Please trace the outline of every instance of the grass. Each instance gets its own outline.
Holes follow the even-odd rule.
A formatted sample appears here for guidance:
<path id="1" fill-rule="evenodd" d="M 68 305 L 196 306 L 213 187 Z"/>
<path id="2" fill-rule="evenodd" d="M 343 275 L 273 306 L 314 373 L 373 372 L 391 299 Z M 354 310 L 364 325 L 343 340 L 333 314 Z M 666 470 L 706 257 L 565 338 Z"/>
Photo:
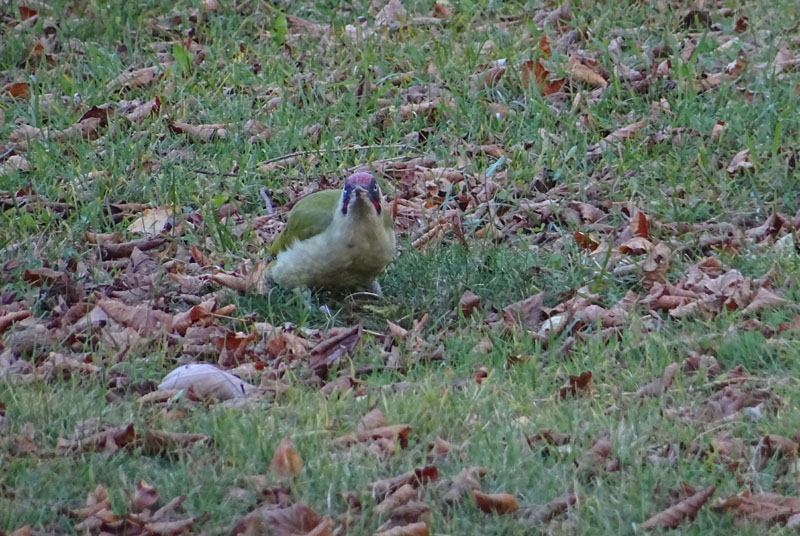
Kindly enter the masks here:
<path id="1" fill-rule="evenodd" d="M 504 27 L 496 17 L 537 12 L 540 2 L 454 2 L 455 13 L 434 40 L 418 26 L 346 46 L 342 28 L 367 12 L 369 3 L 313 2 L 277 3 L 245 17 L 226 1 L 202 23 L 187 19 L 194 2 L 76 3 L 53 0 L 34 25 L 6 26 L 0 49 L 0 82 L 32 80 L 30 99 L 1 98 L 0 144 L 7 140 L 18 121 L 55 129 L 71 126 L 81 115 L 70 102 L 77 92 L 88 105 L 159 96 L 164 103 L 158 116 L 136 126 L 119 121 L 97 141 L 35 142 L 25 154 L 32 171 L 0 174 L 0 191 L 14 192 L 30 183 L 39 195 L 71 206 L 64 216 L 45 209 L 0 211 L 0 250 L 23 261 L 21 267 L 0 274 L 0 291 L 36 297 L 36 314 L 43 317 L 58 306 L 50 294 L 33 289 L 20 278 L 25 268 L 89 261 L 96 252 L 85 243 L 85 231 L 125 233 L 128 221 L 116 223 L 103 211 L 107 204 L 124 201 L 202 211 L 205 224 L 181 237 L 186 245 L 199 245 L 228 269 L 265 254 L 253 230 L 238 236 L 214 215 L 221 204 L 235 199 L 250 218 L 266 214 L 258 190 L 268 187 L 277 206 L 289 200 L 288 189 L 371 160 L 404 155 L 400 149 L 321 153 L 315 160 L 259 174 L 258 163 L 296 151 L 330 150 L 346 145 L 401 144 L 409 133 L 431 127 L 429 138 L 413 150 L 450 167 L 465 164 L 468 173 L 484 173 L 496 159 L 466 155 L 464 143 L 521 145 L 502 166 L 508 177 L 497 199 L 513 207 L 519 200 L 507 193 L 547 168 L 556 184 L 575 188 L 574 199 L 632 203 L 658 222 L 730 222 L 736 214 L 751 214 L 758 223 L 775 210 L 792 215 L 797 211 L 797 172 L 788 166 L 784 150 L 800 146 L 796 72 L 779 79 L 746 71 L 738 81 L 701 94 L 688 87 L 703 72 L 718 72 L 737 57 L 737 46 L 721 51 L 711 37 L 700 35 L 695 58 L 686 66 L 677 60 L 682 29 L 680 10 L 622 1 L 572 3 L 571 27 L 588 30 L 583 47 L 613 73 L 609 44 L 621 29 L 633 32 L 624 55 L 629 66 L 663 43 L 672 49 L 674 89 L 657 86 L 637 95 L 615 76 L 597 103 L 559 110 L 535 91 L 524 91 L 513 68 L 496 87 L 479 89 L 467 81 L 481 63 L 506 57 L 510 66 L 531 55 L 540 35 L 533 22 Z M 563 354 L 563 337 L 546 346 L 522 334 L 491 331 L 482 320 L 509 304 L 542 291 L 549 307 L 573 296 L 582 285 L 599 283 L 600 294 L 611 304 L 639 283 L 623 276 L 599 273 L 569 238 L 580 226 L 566 223 L 528 230 L 503 243 L 473 235 L 483 222 L 473 222 L 468 248 L 451 240 L 417 251 L 407 235 L 400 238 L 402 253 L 382 280 L 386 299 L 364 303 L 321 294 L 312 299 L 333 309 L 333 318 L 308 310 L 296 295 L 276 288 L 267 296 L 233 296 L 239 318 L 325 329 L 363 322 L 368 330 L 383 331 L 387 319 L 409 328 L 425 314 L 431 315 L 421 337 L 444 350 L 442 361 L 415 363 L 404 373 L 381 371 L 366 378 L 366 395 L 340 394 L 328 397 L 292 376 L 283 395 L 245 410 L 177 405 L 184 418 L 137 405 L 134 391 L 111 403 L 105 400 L 110 374 L 20 386 L 0 380 L 8 439 L 32 422 L 40 455 L 15 452 L 9 440 L 0 443 L 0 530 L 27 524 L 74 533 L 64 508 L 78 508 L 99 483 L 109 489 L 116 512 L 124 513 L 137 480 L 147 480 L 164 499 L 186 494 L 185 513 L 208 516 L 196 530 L 223 534 L 260 499 L 245 477 L 264 473 L 280 440 L 289 434 L 306 467 L 288 486 L 323 517 L 347 511 L 339 492 L 354 491 L 370 506 L 369 483 L 424 465 L 430 445 L 438 435 L 461 448 L 438 467 L 448 477 L 469 466 L 485 466 L 484 492 L 513 492 L 521 505 L 541 504 L 570 490 L 584 497 L 578 509 L 543 528 L 551 534 L 632 534 L 634 526 L 670 504 L 668 492 L 683 483 L 717 486 L 717 496 L 733 495 L 747 488 L 798 496 L 797 475 L 774 477 L 780 461 L 772 460 L 762 472 L 731 472 L 712 459 L 688 454 L 690 444 L 707 449 L 717 428 L 751 443 L 768 434 L 794 436 L 800 417 L 798 342 L 790 339 L 776 346 L 759 333 L 741 330 L 741 312 L 677 320 L 661 316 L 655 330 L 644 327 L 644 311 L 614 339 L 591 333 Z M 780 401 L 779 410 L 711 425 L 678 419 L 669 410 L 697 406 L 715 391 L 702 377 L 679 374 L 673 389 L 662 398 L 640 399 L 630 394 L 693 352 L 714 354 L 725 371 L 740 364 Z M 53 457 L 57 438 L 69 436 L 77 422 L 92 418 L 210 436 L 211 443 L 164 456 L 148 456 L 139 450 Z M 119 95 L 105 86 L 126 69 L 152 66 L 156 53 L 150 43 L 171 40 L 188 29 L 206 49 L 204 62 L 185 71 L 173 67 L 162 82 Z M 390 422 L 412 426 L 410 445 L 384 461 L 368 453 L 334 448 L 331 439 L 353 430 L 361 416 L 377 406 Z M 514 518 L 482 514 L 468 499 L 447 510 L 432 485 L 422 497 L 432 507 L 431 534 L 529 534 Z M 713 14 L 727 36 L 740 15 L 750 17 L 743 41 L 781 37 L 790 41 L 800 20 L 793 1 L 718 3 L 735 11 L 732 17 Z M 404 98 L 386 78 L 397 77 L 399 87 L 436 84 L 427 66 L 433 64 L 454 99 L 431 123 L 422 117 L 379 124 L 374 119 L 383 102 L 401 107 Z M 728 267 L 757 278 L 778 262 L 790 302 L 800 298 L 798 257 L 747 246 L 737 253 L 713 252 Z M 126 356 L 121 369 L 135 383 L 159 380 L 175 366 L 178 351 L 163 340 Z M 671 108 L 641 134 L 593 163 L 584 157 L 587 148 L 614 130 L 648 115 L 662 97 Z M 272 16 L 280 10 L 334 26 L 333 46 L 303 37 L 284 43 Z M 572 463 L 602 434 L 608 434 L 623 470 L 589 478 Z M 763 534 L 756 525 L 734 526 L 732 518 L 704 508 L 682 534 Z M 230 136 L 200 144 L 169 132 L 173 121 L 232 124 Z M 594 397 L 556 400 L 565 377 L 592 370 L 597 392 Z M 54 66 L 28 55 L 55 17 L 60 58 Z M 572 435 L 569 448 L 529 447 L 525 439 L 546 428 Z M 702 257 L 690 232 L 678 238 L 689 247 L 669 268 L 672 282 Z M 369 336 L 346 366 L 383 362 L 381 338 Z M 677 442 L 684 450 L 673 464 L 657 465 L 647 458 L 655 447 Z M 454 311 L 467 288 L 482 297 L 482 310 L 468 320 Z M 725 168 L 735 153 L 750 147 L 754 168 L 730 177 Z M 240 128 L 251 117 L 270 126 L 270 140 L 251 142 Z M 685 128 L 681 144 L 652 141 L 652 135 L 665 128 Z M 562 247 L 530 246 L 540 231 L 563 234 Z M 382 520 L 366 511 L 351 534 L 371 534 Z M 794 311 L 785 306 L 760 315 L 764 324 L 790 320 Z M 153 29 L 170 14 L 182 14 L 183 22 L 166 33 Z M 246 172 L 233 177 L 196 174 L 192 169 L 230 171 L 236 162 Z M 710 144 L 707 136 L 718 119 L 729 125 L 719 143 Z M 117 275 L 88 270 L 85 281 L 107 285 Z M 748 59 L 753 63 L 772 61 L 777 49 L 767 46 Z M 404 2 L 409 13 L 429 14 L 431 1 Z M 509 108 L 508 119 L 496 119 L 487 103 L 500 102 Z M 101 362 L 116 353 L 112 347 L 88 347 Z M 494 342 L 489 355 L 472 351 L 485 336 Z M 43 111 L 42 94 L 68 97 Z M 472 379 L 477 366 L 487 366 L 489 376 L 479 385 Z M 285 97 L 274 111 L 267 111 L 267 100 L 279 91 Z M 376 88 L 360 100 L 355 92 L 366 80 Z M 301 133 L 314 124 L 323 125 L 318 140 Z M 756 92 L 751 104 L 738 95 L 737 86 Z M 14 1 L 0 13 L 19 20 Z M 488 58 L 479 54 L 488 39 L 496 48 Z M 506 370 L 509 354 L 528 358 Z M 582 114 L 592 115 L 589 129 L 578 127 Z M 409 390 L 395 392 L 391 385 L 410 381 Z M 228 492 L 234 486 L 248 489 L 242 497 Z"/>

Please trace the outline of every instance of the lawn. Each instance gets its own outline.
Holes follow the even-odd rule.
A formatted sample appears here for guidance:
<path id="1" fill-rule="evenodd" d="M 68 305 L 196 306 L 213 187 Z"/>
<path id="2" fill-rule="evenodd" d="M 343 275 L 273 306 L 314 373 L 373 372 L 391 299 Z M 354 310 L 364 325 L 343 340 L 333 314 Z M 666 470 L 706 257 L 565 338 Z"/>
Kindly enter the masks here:
<path id="1" fill-rule="evenodd" d="M 279 535 L 632 534 L 652 529 L 687 534 L 770 534 L 800 526 L 800 240 L 798 159 L 800 155 L 800 11 L 796 2 L 471 1 L 309 2 L 246 0 L 100 2 L 92 0 L 9 1 L 0 8 L 0 530 L 10 534 L 272 534 Z M 338 188 L 354 170 L 371 170 L 394 217 L 399 252 L 381 280 L 383 295 L 291 291 L 269 284 L 268 251 L 296 200 L 319 189 Z M 187 363 L 214 365 L 224 387 L 159 385 L 169 372 Z"/>

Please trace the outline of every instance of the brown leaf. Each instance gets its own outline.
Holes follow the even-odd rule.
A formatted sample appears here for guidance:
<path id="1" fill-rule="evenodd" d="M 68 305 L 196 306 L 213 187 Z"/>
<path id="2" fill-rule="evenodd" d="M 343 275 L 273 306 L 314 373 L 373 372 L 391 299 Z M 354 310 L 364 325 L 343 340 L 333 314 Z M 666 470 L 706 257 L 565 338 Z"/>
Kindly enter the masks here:
<path id="1" fill-rule="evenodd" d="M 482 78 L 482 82 L 484 86 L 489 87 L 493 87 L 501 80 L 505 73 L 507 68 L 504 64 L 499 66 L 491 67 L 485 72 Z"/>
<path id="2" fill-rule="evenodd" d="M 382 516 L 390 515 L 398 507 L 407 503 L 418 496 L 418 492 L 416 488 L 409 484 L 405 484 L 389 495 L 375 507 L 375 512 Z"/>
<path id="3" fill-rule="evenodd" d="M 69 514 L 74 517 L 82 519 L 87 519 L 93 516 L 99 511 L 110 508 L 111 504 L 106 490 L 102 485 L 98 485 L 95 489 L 87 494 L 86 503 L 85 501 L 86 507 L 75 510 L 70 510 Z"/>
<path id="4" fill-rule="evenodd" d="M 481 299 L 470 290 L 466 290 L 460 299 L 459 304 L 459 308 L 465 318 L 469 318 L 476 309 L 480 309 L 480 305 Z"/>
<path id="5" fill-rule="evenodd" d="M 453 9 L 449 2 L 435 2 L 433 9 L 433 13 L 436 18 L 443 19 L 449 19 L 453 13 Z"/>
<path id="6" fill-rule="evenodd" d="M 169 451 L 175 451 L 189 448 L 198 443 L 205 442 L 209 439 L 203 434 L 182 433 L 153 430 L 146 430 L 144 436 L 144 441 L 145 451 L 149 454 L 160 454 Z"/>
<path id="7" fill-rule="evenodd" d="M 138 439 L 133 423 L 105 430 L 85 437 L 72 440 L 59 439 L 57 447 L 59 452 L 69 454 L 79 454 L 90 451 L 103 450 L 114 452 L 121 448 L 131 444 Z"/>
<path id="8" fill-rule="evenodd" d="M 600 246 L 600 242 L 591 237 L 589 234 L 577 231 L 576 230 L 573 234 L 574 239 L 580 250 L 585 251 L 594 251 Z"/>
<path id="9" fill-rule="evenodd" d="M 753 168 L 753 164 L 750 160 L 750 149 L 745 149 L 738 152 L 733 158 L 730 163 L 727 167 L 727 172 L 732 175 L 733 175 L 742 169 L 749 169 Z"/>
<path id="10" fill-rule="evenodd" d="M 225 138 L 228 134 L 227 125 L 223 124 L 203 124 L 195 125 L 179 121 L 175 121 L 168 126 L 172 132 L 178 134 L 187 134 L 203 140 L 211 140 L 219 138 Z"/>
<path id="11" fill-rule="evenodd" d="M 406 21 L 408 15 L 401 0 L 389 0 L 387 4 L 376 14 L 375 21 L 375 27 L 390 27 L 394 25 L 398 25 Z"/>
<path id="12" fill-rule="evenodd" d="M 384 531 L 374 533 L 374 536 L 429 536 L 430 532 L 426 523 L 422 521 L 406 525 L 393 527 Z"/>
<path id="13" fill-rule="evenodd" d="M 777 295 L 765 287 L 760 287 L 750 302 L 741 312 L 745 315 L 757 313 L 766 308 L 779 306 L 787 303 L 787 300 Z"/>
<path id="14" fill-rule="evenodd" d="M 279 445 L 269 464 L 270 471 L 280 477 L 285 478 L 296 476 L 302 472 L 303 466 L 303 461 L 299 454 L 292 448 L 290 436 L 286 436 Z"/>
<path id="15" fill-rule="evenodd" d="M 16 322 L 32 316 L 32 311 L 28 310 L 22 310 L 24 311 L 9 312 L 0 314 L 0 336 L 10 327 Z"/>
<path id="16" fill-rule="evenodd" d="M 786 523 L 790 517 L 800 513 L 800 498 L 792 497 L 786 497 L 773 493 L 763 493 L 752 495 L 748 490 L 738 495 L 731 496 L 714 505 L 713 509 L 731 513 L 739 520 L 762 523 L 768 526 Z"/>
<path id="17" fill-rule="evenodd" d="M 652 288 L 654 284 L 664 282 L 666 273 L 669 268 L 672 256 L 672 252 L 668 246 L 662 242 L 658 242 L 655 246 L 649 253 L 647 259 L 641 264 L 643 275 L 643 285 L 647 288 Z"/>
<path id="18" fill-rule="evenodd" d="M 639 389 L 636 394 L 639 396 L 659 396 L 666 392 L 673 382 L 675 375 L 682 366 L 678 363 L 672 363 L 665 368 L 662 376 L 656 379 Z"/>
<path id="19" fill-rule="evenodd" d="M 528 526 L 535 527 L 549 522 L 557 516 L 565 512 L 577 503 L 579 498 L 573 493 L 568 493 L 552 499 L 547 505 L 539 506 L 534 506 L 522 508 L 515 513 L 515 516 Z"/>
<path id="20" fill-rule="evenodd" d="M 644 213 L 640 211 L 637 211 L 630 223 L 631 228 L 635 237 L 643 238 L 647 240 L 651 240 L 648 219 Z"/>
<path id="21" fill-rule="evenodd" d="M 6 85 L 3 89 L 3 93 L 7 94 L 13 98 L 23 99 L 27 99 L 30 93 L 30 84 L 27 82 L 17 82 Z"/>
<path id="22" fill-rule="evenodd" d="M 665 510 L 653 516 L 637 527 L 644 530 L 653 530 L 658 528 L 671 529 L 677 528 L 684 519 L 688 519 L 693 520 L 700 509 L 709 499 L 715 492 L 715 486 L 708 486 Z"/>
<path id="23" fill-rule="evenodd" d="M 158 500 L 158 492 L 144 480 L 141 480 L 136 483 L 136 491 L 131 504 L 134 512 L 140 512 L 154 505 Z"/>
<path id="24" fill-rule="evenodd" d="M 323 38 L 330 30 L 330 25 L 315 23 L 294 15 L 286 14 L 286 20 L 291 34 L 296 35 L 305 35 L 317 39 Z"/>
<path id="25" fill-rule="evenodd" d="M 144 238 L 122 243 L 107 243 L 101 244 L 101 257 L 105 260 L 110 259 L 127 258 L 133 253 L 134 249 L 138 249 L 143 252 L 160 246 L 166 242 L 166 239 L 162 237 L 144 237 Z"/>
<path id="26" fill-rule="evenodd" d="M 543 309 L 543 303 L 544 293 L 539 293 L 524 300 L 510 304 L 503 309 L 503 320 L 507 327 L 511 328 L 517 325 L 529 330 L 537 330 L 545 319 L 545 315 Z"/>
<path id="27" fill-rule="evenodd" d="M 134 123 L 140 123 L 149 117 L 157 115 L 161 105 L 161 100 L 157 95 L 154 99 L 137 106 L 124 115 L 128 120 Z"/>
<path id="28" fill-rule="evenodd" d="M 162 311 L 151 309 L 145 306 L 130 306 L 118 301 L 110 299 L 100 299 L 97 304 L 109 317 L 124 326 L 129 327 L 135 330 L 141 335 L 146 336 L 160 331 L 164 332 L 168 332 L 172 330 L 172 316 Z"/>
<path id="29" fill-rule="evenodd" d="M 587 84 L 594 88 L 604 88 L 608 86 L 608 83 L 603 76 L 596 72 L 590 67 L 573 56 L 570 58 L 566 67 L 566 71 L 568 75 L 573 81 Z"/>
<path id="30" fill-rule="evenodd" d="M 594 445 L 581 456 L 577 463 L 580 468 L 595 470 L 603 468 L 612 450 L 612 443 L 607 439 L 600 439 L 594 443 Z"/>
<path id="31" fill-rule="evenodd" d="M 613 132 L 605 137 L 604 140 L 609 143 L 618 143 L 630 139 L 643 128 L 648 124 L 644 121 L 640 121 L 625 126 Z"/>
<path id="32" fill-rule="evenodd" d="M 528 438 L 527 441 L 530 447 L 533 448 L 533 443 L 539 442 L 543 442 L 549 445 L 562 446 L 569 444 L 571 441 L 571 435 L 555 432 L 551 429 L 543 429 L 542 431 L 533 436 Z"/>
<path id="33" fill-rule="evenodd" d="M 242 275 L 234 274 L 229 274 L 219 271 L 210 276 L 212 281 L 242 293 L 265 294 L 267 291 L 266 278 L 268 267 L 267 263 L 260 259 L 252 268 L 248 273 Z"/>
<path id="34" fill-rule="evenodd" d="M 310 355 L 310 367 L 324 380 L 327 376 L 329 368 L 335 364 L 342 356 L 352 353 L 361 338 L 362 332 L 362 322 L 357 325 L 351 328 L 345 328 L 339 329 L 337 333 L 332 330 L 333 336 L 323 341 L 311 350 Z"/>
<path id="35" fill-rule="evenodd" d="M 453 447 L 451 443 L 437 436 L 430 450 L 429 459 L 436 460 L 441 460 L 446 459 L 450 451 Z"/>
<path id="36" fill-rule="evenodd" d="M 586 371 L 577 376 L 570 375 L 566 383 L 559 390 L 559 398 L 563 400 L 570 396 L 585 396 L 592 397 L 596 393 L 596 389 L 592 377 L 591 371 Z"/>
<path id="37" fill-rule="evenodd" d="M 519 507 L 514 496 L 508 493 L 486 494 L 476 490 L 472 490 L 472 496 L 476 506 L 485 513 L 494 513 L 501 515 L 513 512 L 519 509 Z"/>
<path id="38" fill-rule="evenodd" d="M 18 5 L 18 12 L 19 10 L 21 20 L 26 20 L 36 16 L 38 12 L 34 9 L 23 5 Z"/>
<path id="39" fill-rule="evenodd" d="M 172 536 L 189 533 L 195 522 L 195 518 L 191 517 L 185 519 L 170 521 L 149 522 L 144 524 L 144 530 L 151 534 L 163 536 Z"/>
<path id="40" fill-rule="evenodd" d="M 269 533 L 273 536 L 305 536 L 314 531 L 323 523 L 328 522 L 303 502 L 298 502 L 288 507 L 283 507 L 272 504 L 261 506 L 240 520 L 234 530 L 234 534 L 240 534 L 249 528 L 255 532 L 247 532 L 252 535 Z M 330 536 L 330 532 L 327 527 L 316 533 L 316 536 Z M 263 530 L 268 527 L 268 531 Z"/>
<path id="41" fill-rule="evenodd" d="M 363 432 L 386 426 L 387 421 L 381 410 L 376 408 L 367 413 L 359 422 L 357 426 L 357 432 Z"/>
<path id="42" fill-rule="evenodd" d="M 402 449 L 408 447 L 408 437 L 411 427 L 405 424 L 400 425 L 384 426 L 376 428 L 362 430 L 349 434 L 334 439 L 334 444 L 340 446 L 350 446 L 357 443 L 371 442 L 384 439 L 394 442 L 397 441 Z"/>
<path id="43" fill-rule="evenodd" d="M 780 459 L 797 459 L 800 448 L 800 444 L 794 440 L 786 437 L 775 435 L 767 435 L 758 443 L 753 460 L 753 465 L 756 471 L 763 471 L 771 459 L 777 456 Z"/>
<path id="44" fill-rule="evenodd" d="M 462 469 L 457 476 L 453 477 L 451 481 L 443 483 L 447 489 L 443 496 L 444 503 L 452 504 L 458 501 L 468 492 L 481 489 L 480 479 L 488 473 L 484 467 L 471 467 Z"/>
<path id="45" fill-rule="evenodd" d="M 106 85 L 110 91 L 116 89 L 125 90 L 146 87 L 152 84 L 157 79 L 157 70 L 161 67 L 151 67 L 135 70 L 127 71 L 121 74 L 114 80 Z"/>
<path id="46" fill-rule="evenodd" d="M 439 475 L 438 470 L 435 466 L 425 466 L 425 467 L 413 470 L 394 477 L 379 480 L 372 484 L 372 492 L 377 500 L 382 500 L 389 494 L 406 484 L 410 484 L 416 487 L 432 481 L 436 481 Z"/>

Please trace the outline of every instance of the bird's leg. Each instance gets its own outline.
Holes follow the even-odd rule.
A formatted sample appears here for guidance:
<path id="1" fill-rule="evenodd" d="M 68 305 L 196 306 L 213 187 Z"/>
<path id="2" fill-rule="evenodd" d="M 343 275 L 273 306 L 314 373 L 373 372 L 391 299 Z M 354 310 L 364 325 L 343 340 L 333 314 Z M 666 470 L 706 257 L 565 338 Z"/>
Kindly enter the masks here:
<path id="1" fill-rule="evenodd" d="M 292 289 L 293 294 L 301 301 L 306 309 L 310 312 L 314 310 L 314 307 L 311 300 L 312 294 L 311 290 L 308 288 L 304 288 L 296 287 Z"/>
<path id="2" fill-rule="evenodd" d="M 382 289 L 381 286 L 377 280 L 374 280 L 371 286 L 373 292 L 380 297 L 383 297 Z"/>

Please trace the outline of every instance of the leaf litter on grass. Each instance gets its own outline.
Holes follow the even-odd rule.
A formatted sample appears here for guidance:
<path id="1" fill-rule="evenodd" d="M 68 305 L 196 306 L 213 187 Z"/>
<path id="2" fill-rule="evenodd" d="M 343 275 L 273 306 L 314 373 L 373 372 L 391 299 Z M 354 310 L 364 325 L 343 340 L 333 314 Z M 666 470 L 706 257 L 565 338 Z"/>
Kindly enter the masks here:
<path id="1" fill-rule="evenodd" d="M 632 149 L 657 160 L 665 146 L 681 147 L 690 137 L 715 142 L 711 158 L 729 181 L 750 181 L 773 156 L 766 146 L 733 144 L 736 118 L 718 119 L 708 135 L 678 124 L 677 91 L 726 94 L 756 103 L 764 89 L 753 81 L 766 73 L 778 83 L 791 79 L 800 62 L 788 44 L 768 48 L 753 17 L 702 7 L 680 13 L 673 46 L 643 41 L 623 27 L 613 32 L 606 51 L 596 46 L 578 8 L 568 3 L 514 15 L 491 13 L 483 23 L 513 34 L 528 50 L 511 56 L 501 34 L 483 42 L 459 89 L 431 62 L 415 72 L 401 62 L 368 68 L 356 86 L 346 74 L 330 72 L 330 87 L 302 74 L 273 87 L 245 84 L 222 91 L 259 96 L 266 114 L 239 125 L 222 111 L 194 117 L 181 85 L 208 67 L 219 37 L 204 31 L 221 12 L 215 1 L 198 8 L 156 16 L 147 27 L 155 42 L 129 67 L 106 73 L 107 102 L 88 103 L 58 96 L 50 83 L 24 82 L 22 68 L 3 76 L 3 99 L 17 107 L 35 95 L 40 117 L 28 122 L 9 107 L 2 161 L 4 177 L 34 176 L 29 187 L 5 186 L 0 195 L 2 214 L 16 218 L 48 212 L 66 220 L 83 210 L 62 184 L 46 188 L 38 174 L 37 148 L 87 144 L 105 151 L 116 136 L 148 136 L 202 154 L 221 143 L 268 144 L 286 133 L 267 116 L 287 105 L 301 115 L 317 96 L 332 106 L 345 90 L 370 112 L 363 125 L 389 141 L 403 120 L 415 125 L 399 158 L 372 158 L 350 170 L 370 169 L 388 183 L 398 235 L 422 256 L 457 244 L 473 248 L 485 243 L 566 255 L 585 265 L 593 280 L 558 291 L 549 288 L 500 303 L 477 285 L 446 306 L 482 334 L 475 351 L 490 357 L 508 339 L 524 336 L 543 350 L 556 340 L 566 359 L 581 342 L 623 340 L 630 325 L 640 323 L 644 334 L 658 334 L 666 323 L 746 314 L 749 329 L 770 336 L 795 329 L 762 323 L 770 314 L 790 308 L 795 290 L 787 276 L 754 277 L 735 267 L 738 253 L 761 252 L 798 232 L 800 220 L 774 211 L 750 221 L 675 222 L 640 199 L 609 196 L 622 180 L 636 184 L 641 178 L 611 165 Z M 390 318 L 381 332 L 358 323 L 323 329 L 290 323 L 269 324 L 231 302 L 240 294 L 267 294 L 262 248 L 281 231 L 286 213 L 305 194 L 338 186 L 345 169 L 330 170 L 314 149 L 330 130 L 341 129 L 339 144 L 356 146 L 340 120 L 305 125 L 299 146 L 287 141 L 289 157 L 258 166 L 265 175 L 281 178 L 265 213 L 233 198 L 209 214 L 199 201 L 138 203 L 105 198 L 100 209 L 110 226 L 92 220 L 85 235 L 72 241 L 79 255 L 60 262 L 41 252 L 3 274 L 3 283 L 19 283 L 0 301 L 0 377 L 12 387 L 97 382 L 114 375 L 106 397 L 130 397 L 131 379 L 117 366 L 128 358 L 165 348 L 172 373 L 160 385 L 139 383 L 134 395 L 146 411 L 165 410 L 179 402 L 187 412 L 240 400 L 277 400 L 291 384 L 330 398 L 371 396 L 374 391 L 348 362 L 377 347 L 384 362 L 369 369 L 405 375 L 417 365 L 452 359 L 442 348 L 441 320 Z M 540 527 L 581 505 L 582 498 L 567 491 L 542 505 L 526 505 L 529 490 L 481 485 L 492 472 L 475 466 L 452 467 L 449 442 L 439 436 L 421 468 L 375 482 L 369 489 L 375 503 L 359 504 L 359 516 L 385 519 L 375 534 L 428 534 L 439 510 L 438 495 L 425 486 L 451 470 L 441 501 L 454 504 L 471 497 L 476 508 L 491 515 L 508 514 L 525 525 Z M 370 14 L 341 28 L 310 11 L 307 18 L 271 10 L 257 13 L 258 38 L 278 45 L 276 56 L 302 70 L 310 50 L 322 50 L 340 38 L 356 48 L 409 40 L 422 27 L 439 40 L 465 25 L 463 7 L 439 1 L 430 13 L 415 13 L 415 6 L 395 0 L 374 3 Z M 782 399 L 762 386 L 758 373 L 720 366 L 712 356 L 678 356 L 634 398 L 659 397 L 665 417 L 698 426 L 776 413 Z M 510 136 L 502 127 L 464 129 L 458 107 L 465 97 L 483 105 L 499 123 L 531 114 L 527 103 L 537 98 L 556 121 L 540 137 L 558 145 L 576 128 L 586 146 L 554 164 L 585 159 L 587 184 L 570 183 L 545 168 L 521 179 L 520 165 L 539 145 Z M 56 445 L 63 453 L 108 452 L 176 453 L 207 442 L 204 435 L 154 429 L 137 423 L 89 425 Z M 112 511 L 102 486 L 88 500 L 81 528 L 97 532 L 179 533 L 194 530 L 195 519 L 141 514 L 159 501 L 152 487 L 140 480 L 128 517 Z M 381 411 L 373 410 L 351 432 L 331 440 L 341 458 L 412 459 L 423 427 L 414 422 L 390 425 Z M 239 523 L 240 532 L 256 533 L 268 526 L 276 534 L 340 534 L 354 519 L 330 510 L 321 515 L 301 500 L 276 492 Z M 529 444 L 581 448 L 570 470 L 587 485 L 618 471 L 625 458 L 610 456 L 619 446 L 601 434 L 590 440 L 543 430 L 527 439 Z M 548 387 L 565 408 L 597 403 L 616 392 L 608 370 L 582 368 L 560 375 L 563 387 Z M 789 496 L 744 493 L 730 496 L 716 508 L 743 519 L 786 524 L 796 515 Z M 692 520 L 716 490 L 710 486 L 687 496 L 639 526 L 643 528 L 674 528 Z M 68 59 L 62 31 L 43 23 L 30 54 L 47 70 Z M 273 476 L 292 479 L 312 472 L 290 443 L 291 434 L 278 446 L 268 467 Z M 756 469 L 793 456 L 793 440 L 774 433 L 754 438 Z M 235 260 L 203 237 L 217 222 L 244 243 Z M 3 23 L 23 34 L 52 11 L 30 3 Z M 735 438 L 713 435 L 713 450 L 735 465 L 742 457 Z M 618 88 L 642 99 L 641 106 L 602 115 Z M 495 380 L 488 359 L 476 369 L 480 389 L 492 388 Z M 255 160 L 235 152 L 234 180 Z M 428 141 L 443 135 L 447 151 L 432 151 Z M 690 399 L 681 407 L 671 397 L 684 388 Z M 253 7 L 246 2 L 230 15 L 241 18 Z M 58 108 L 72 107 L 68 122 L 55 114 Z M 237 45 L 242 60 L 252 61 L 244 44 Z M 651 15 L 663 25 L 666 15 L 660 7 Z M 705 377 L 705 386 L 680 383 Z M 292 180 L 299 170 L 311 180 Z M 157 157 L 153 173 L 167 164 Z M 670 460 L 676 449 L 658 451 Z M 70 40 L 70 51 L 86 45 Z"/>

